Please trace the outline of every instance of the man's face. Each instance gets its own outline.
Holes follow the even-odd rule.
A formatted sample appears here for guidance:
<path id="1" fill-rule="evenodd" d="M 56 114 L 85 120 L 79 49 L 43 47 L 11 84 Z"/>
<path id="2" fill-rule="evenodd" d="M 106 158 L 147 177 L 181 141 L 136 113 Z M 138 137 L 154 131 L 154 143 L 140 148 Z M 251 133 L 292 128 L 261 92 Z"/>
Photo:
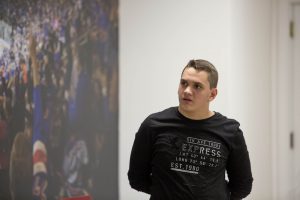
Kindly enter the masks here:
<path id="1" fill-rule="evenodd" d="M 198 71 L 193 68 L 186 68 L 183 73 L 180 82 L 178 90 L 179 104 L 179 108 L 182 113 L 188 116 L 196 116 L 200 114 L 206 114 L 209 110 L 209 102 L 213 100 L 217 93 L 217 89 L 215 88 L 210 89 L 210 85 L 208 80 L 208 76 L 207 72 L 203 71 Z"/>

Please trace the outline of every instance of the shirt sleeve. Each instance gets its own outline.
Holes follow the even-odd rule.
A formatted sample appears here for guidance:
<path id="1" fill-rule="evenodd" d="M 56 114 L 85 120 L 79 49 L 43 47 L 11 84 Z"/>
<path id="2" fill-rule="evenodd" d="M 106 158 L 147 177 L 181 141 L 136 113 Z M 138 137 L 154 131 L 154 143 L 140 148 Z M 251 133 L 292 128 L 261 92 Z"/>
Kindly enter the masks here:
<path id="1" fill-rule="evenodd" d="M 131 153 L 130 160 L 128 175 L 129 182 L 132 188 L 138 191 L 144 192 L 150 194 L 151 178 L 151 168 L 152 146 L 152 142 L 150 129 L 148 124 L 145 120 L 141 125 L 137 133 L 136 134 Z"/>
<path id="2" fill-rule="evenodd" d="M 242 131 L 238 128 L 238 129 L 233 139 L 233 141 L 231 151 L 228 160 L 227 166 L 227 170 L 229 181 L 229 182 L 228 186 L 230 191 L 231 197 L 231 199 L 240 199 L 244 198 L 249 195 L 252 189 L 252 184 L 253 180 L 249 155 L 245 141 Z"/>

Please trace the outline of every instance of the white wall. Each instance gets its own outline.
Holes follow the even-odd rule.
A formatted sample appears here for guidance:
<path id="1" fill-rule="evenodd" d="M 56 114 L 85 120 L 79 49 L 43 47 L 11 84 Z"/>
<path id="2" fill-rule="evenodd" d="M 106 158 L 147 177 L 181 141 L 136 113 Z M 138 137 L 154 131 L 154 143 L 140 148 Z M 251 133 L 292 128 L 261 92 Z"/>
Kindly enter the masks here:
<path id="1" fill-rule="evenodd" d="M 272 160 L 271 143 L 271 67 L 271 43 L 272 29 L 271 25 L 272 17 L 272 6 L 271 1 L 262 0 L 248 1 L 232 0 L 231 3 L 231 40 L 230 45 L 231 53 L 229 70 L 231 72 L 228 79 L 229 113 L 241 122 L 241 126 L 244 131 L 251 159 L 254 179 L 253 192 L 249 199 L 265 200 L 272 199 L 272 168 L 271 164 Z"/>
<path id="2" fill-rule="evenodd" d="M 254 178 L 253 192 L 248 199 L 259 199 L 264 200 L 271 199 L 272 176 L 271 163 L 270 109 L 271 85 L 270 73 L 271 69 L 271 43 L 270 39 L 271 29 L 271 0 L 244 1 L 234 0 L 193 0 L 183 1 L 161 0 L 120 0 L 120 104 L 119 149 L 119 174 L 120 200 L 137 200 L 150 199 L 147 195 L 132 190 L 128 184 L 127 173 L 131 148 L 135 133 L 143 119 L 149 114 L 177 104 L 177 88 L 182 68 L 191 58 L 202 58 L 210 60 L 218 68 L 220 75 L 219 94 L 213 105 L 212 109 L 239 120 L 244 131 L 251 158 Z"/>
<path id="3" fill-rule="evenodd" d="M 275 172 L 274 182 L 278 184 L 274 184 L 274 193 L 278 198 L 275 199 L 299 199 L 299 174 L 294 173 L 299 169 L 294 168 L 298 165 L 294 165 L 299 161 L 299 146 L 296 141 L 295 146 L 296 150 L 292 150 L 290 147 L 289 134 L 296 127 L 293 127 L 293 96 L 296 94 L 293 94 L 293 50 L 294 40 L 290 38 L 289 31 L 289 24 L 292 19 L 292 4 L 297 2 L 299 7 L 300 0 L 278 0 L 276 10 L 278 18 L 275 24 L 275 29 L 277 40 L 274 53 L 275 55 L 276 70 L 274 74 L 274 86 L 278 90 L 274 89 L 274 97 L 276 101 L 274 105 L 277 109 L 275 114 L 273 131 L 275 135 L 273 148 Z M 295 132 L 295 139 L 300 133 Z M 299 117 L 299 112 L 296 111 Z M 300 76 L 298 74 L 294 76 Z"/>

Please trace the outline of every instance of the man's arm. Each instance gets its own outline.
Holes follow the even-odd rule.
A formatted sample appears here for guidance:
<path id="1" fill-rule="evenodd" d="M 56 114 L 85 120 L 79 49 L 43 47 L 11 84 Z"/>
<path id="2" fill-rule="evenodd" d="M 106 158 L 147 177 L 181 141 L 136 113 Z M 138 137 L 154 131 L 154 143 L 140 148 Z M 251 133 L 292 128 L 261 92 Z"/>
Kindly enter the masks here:
<path id="1" fill-rule="evenodd" d="M 238 128 L 237 134 L 234 139 L 228 161 L 227 167 L 227 171 L 229 180 L 229 184 L 228 184 L 231 195 L 231 200 L 236 200 L 244 198 L 249 195 L 252 189 L 252 185 L 253 179 L 251 170 L 251 166 L 250 162 L 249 155 L 242 131 Z"/>
<path id="2" fill-rule="evenodd" d="M 134 142 L 131 153 L 128 175 L 129 182 L 132 188 L 136 189 L 137 191 L 141 191 L 150 194 L 151 178 L 151 168 L 152 146 L 152 141 L 150 132 L 148 127 L 144 121 L 136 134 Z"/>

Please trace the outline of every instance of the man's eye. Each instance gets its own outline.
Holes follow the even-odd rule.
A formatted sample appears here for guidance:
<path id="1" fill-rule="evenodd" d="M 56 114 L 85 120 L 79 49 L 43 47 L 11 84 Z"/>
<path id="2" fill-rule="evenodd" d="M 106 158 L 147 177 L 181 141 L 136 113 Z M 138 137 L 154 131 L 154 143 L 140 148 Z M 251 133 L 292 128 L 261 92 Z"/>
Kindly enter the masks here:
<path id="1" fill-rule="evenodd" d="M 200 84 L 196 84 L 195 83 L 194 88 L 198 90 L 202 89 L 202 86 Z"/>
<path id="2" fill-rule="evenodd" d="M 179 83 L 183 86 L 187 86 L 187 82 L 186 81 L 182 81 Z"/>

